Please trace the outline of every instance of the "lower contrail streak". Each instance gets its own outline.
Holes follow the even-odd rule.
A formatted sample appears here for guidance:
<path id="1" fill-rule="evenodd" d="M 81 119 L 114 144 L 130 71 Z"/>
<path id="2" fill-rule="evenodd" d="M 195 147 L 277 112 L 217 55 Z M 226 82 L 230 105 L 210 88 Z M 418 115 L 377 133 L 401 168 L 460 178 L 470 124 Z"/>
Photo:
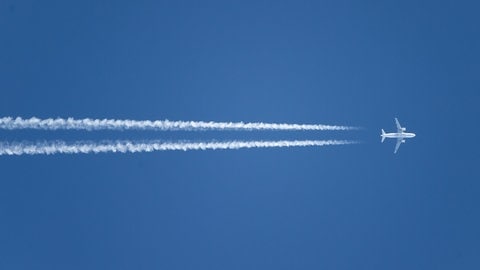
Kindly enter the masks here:
<path id="1" fill-rule="evenodd" d="M 214 142 L 172 142 L 150 141 L 139 142 L 137 141 L 108 141 L 99 143 L 91 142 L 77 142 L 69 144 L 61 141 L 37 143 L 26 142 L 12 143 L 4 142 L 0 144 L 0 155 L 41 155 L 64 154 L 78 154 L 101 153 L 132 153 L 162 151 L 168 151 L 213 150 L 239 149 L 246 148 L 263 148 L 286 147 L 299 147 L 316 146 L 339 145 L 356 144 L 356 141 L 340 140 L 314 140 L 292 141 L 284 140 L 282 141 L 236 141 Z"/>
<path id="2" fill-rule="evenodd" d="M 308 124 L 263 123 L 259 122 L 254 123 L 234 122 L 215 122 L 193 121 L 178 121 L 160 120 L 154 121 L 146 120 L 142 121 L 134 120 L 96 119 L 53 118 L 41 119 L 35 117 L 27 119 L 6 117 L 0 118 L 0 129 L 10 129 L 8 130 L 21 129 L 64 130 L 156 130 L 160 131 L 173 130 L 316 130 L 321 131 L 332 130 L 354 130 L 358 127 L 330 125 Z"/>

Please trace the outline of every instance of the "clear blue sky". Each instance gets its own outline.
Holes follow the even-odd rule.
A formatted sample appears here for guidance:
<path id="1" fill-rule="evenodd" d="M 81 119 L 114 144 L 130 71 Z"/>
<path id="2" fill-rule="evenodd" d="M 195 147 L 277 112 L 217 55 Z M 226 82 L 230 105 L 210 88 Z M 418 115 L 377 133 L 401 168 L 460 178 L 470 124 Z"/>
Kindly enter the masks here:
<path id="1" fill-rule="evenodd" d="M 412 269 L 480 269 L 479 133 L 480 5 L 474 1 L 59 1 L 4 1 L 0 2 L 0 116 L 196 120 L 313 123 L 364 126 L 365 130 L 353 132 L 209 132 L 201 133 L 0 131 L 1 140 L 157 139 L 312 139 L 343 138 L 363 140 L 363 145 L 315 148 L 83 155 L 0 157 L 0 269 Z M 393 155 L 394 141 L 380 143 L 380 129 L 394 130 L 394 116 L 417 135 Z"/>

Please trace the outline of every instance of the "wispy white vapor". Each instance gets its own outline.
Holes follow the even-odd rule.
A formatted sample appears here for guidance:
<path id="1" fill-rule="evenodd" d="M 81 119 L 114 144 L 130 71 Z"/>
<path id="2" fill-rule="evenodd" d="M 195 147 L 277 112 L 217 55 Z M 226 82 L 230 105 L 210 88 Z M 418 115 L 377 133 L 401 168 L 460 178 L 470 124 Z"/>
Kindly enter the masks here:
<path id="1" fill-rule="evenodd" d="M 183 151 L 196 150 L 218 150 L 250 148 L 294 147 L 338 145 L 355 144 L 359 142 L 344 140 L 314 140 L 292 141 L 285 140 L 281 141 L 236 141 L 214 142 L 173 142 L 151 141 L 137 142 L 139 141 L 107 141 L 98 143 L 92 142 L 80 142 L 68 143 L 60 141 L 39 143 L 25 142 L 10 143 L 4 142 L 0 142 L 0 155 L 40 155 L 63 154 L 70 154 L 109 153 L 131 153 L 161 151 L 170 151 L 179 150 Z"/>
<path id="2" fill-rule="evenodd" d="M 316 130 L 320 131 L 333 130 L 354 130 L 358 127 L 330 125 L 308 124 L 263 123 L 259 122 L 250 123 L 238 122 L 215 122 L 193 121 L 180 121 L 158 120 L 154 121 L 146 120 L 141 121 L 135 120 L 97 119 L 93 119 L 55 118 L 41 119 L 33 117 L 29 119 L 6 117 L 0 118 L 0 129 L 20 129 L 65 130 L 156 130 L 160 131 L 173 130 Z"/>

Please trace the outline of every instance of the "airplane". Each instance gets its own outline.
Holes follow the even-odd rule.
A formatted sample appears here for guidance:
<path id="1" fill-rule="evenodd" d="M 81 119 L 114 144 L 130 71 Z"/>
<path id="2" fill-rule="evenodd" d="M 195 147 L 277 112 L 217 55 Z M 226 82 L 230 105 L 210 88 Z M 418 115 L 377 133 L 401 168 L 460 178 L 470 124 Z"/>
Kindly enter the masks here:
<path id="1" fill-rule="evenodd" d="M 381 130 L 382 134 L 381 135 L 382 139 L 381 142 L 383 143 L 386 137 L 387 138 L 396 138 L 397 142 L 395 147 L 394 154 L 396 154 L 399 148 L 402 143 L 405 143 L 405 139 L 414 137 L 417 135 L 414 133 L 409 133 L 405 132 L 407 128 L 401 126 L 397 118 L 395 118 L 395 120 L 397 128 L 397 132 L 395 133 L 386 133 L 383 129 Z"/>

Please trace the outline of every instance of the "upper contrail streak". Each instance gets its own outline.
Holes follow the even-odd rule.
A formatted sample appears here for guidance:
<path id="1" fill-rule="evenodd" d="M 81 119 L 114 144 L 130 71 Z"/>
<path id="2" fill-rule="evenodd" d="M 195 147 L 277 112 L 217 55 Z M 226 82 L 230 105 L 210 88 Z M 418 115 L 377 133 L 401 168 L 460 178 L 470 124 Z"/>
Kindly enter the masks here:
<path id="1" fill-rule="evenodd" d="M 146 120 L 141 121 L 135 120 L 97 119 L 93 119 L 55 118 L 41 119 L 34 117 L 28 119 L 7 117 L 0 118 L 0 129 L 7 129 L 11 130 L 18 129 L 64 130 L 155 130 L 159 131 L 176 130 L 276 130 L 315 130 L 319 131 L 352 130 L 360 129 L 357 127 L 330 125 L 308 124 L 265 123 L 257 122 L 250 123 L 238 122 L 215 122 L 193 121 L 180 121 L 158 120 L 154 121 Z"/>
<path id="2" fill-rule="evenodd" d="M 67 154 L 112 153 L 131 153 L 161 151 L 168 151 L 211 150 L 220 150 L 250 148 L 294 147 L 321 146 L 355 144 L 359 142 L 344 140 L 316 140 L 294 141 L 236 141 L 214 142 L 172 142 L 150 141 L 143 142 L 133 141 L 110 141 L 98 143 L 92 142 L 76 142 L 70 144 L 63 142 L 25 143 L 27 142 L 16 143 L 0 142 L 0 156 L 5 155 L 38 155 Z"/>

